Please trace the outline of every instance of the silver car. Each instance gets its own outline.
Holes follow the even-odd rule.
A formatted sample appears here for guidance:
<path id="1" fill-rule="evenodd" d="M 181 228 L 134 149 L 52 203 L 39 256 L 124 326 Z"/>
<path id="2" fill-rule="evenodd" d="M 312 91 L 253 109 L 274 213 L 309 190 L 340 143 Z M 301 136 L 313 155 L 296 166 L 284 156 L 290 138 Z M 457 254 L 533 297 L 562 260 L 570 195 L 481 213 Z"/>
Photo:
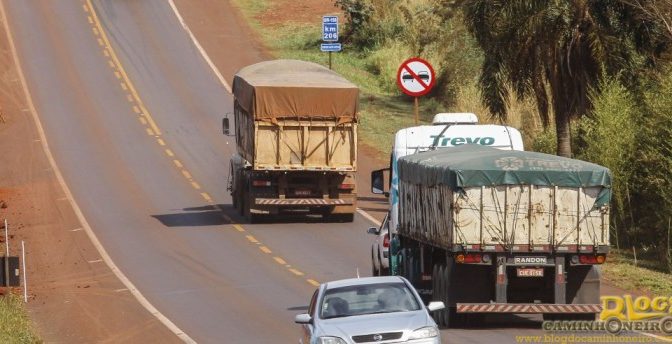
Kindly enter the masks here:
<path id="1" fill-rule="evenodd" d="M 367 343 L 397 343 L 436 344 L 440 343 L 440 333 L 429 312 L 445 308 L 443 302 L 431 302 L 426 308 L 412 285 L 404 277 L 394 276 L 384 276 L 341 280 L 321 284 L 312 297 L 307 313 L 296 315 L 295 322 L 302 325 L 303 335 L 299 343 L 304 344 L 344 344 Z"/>

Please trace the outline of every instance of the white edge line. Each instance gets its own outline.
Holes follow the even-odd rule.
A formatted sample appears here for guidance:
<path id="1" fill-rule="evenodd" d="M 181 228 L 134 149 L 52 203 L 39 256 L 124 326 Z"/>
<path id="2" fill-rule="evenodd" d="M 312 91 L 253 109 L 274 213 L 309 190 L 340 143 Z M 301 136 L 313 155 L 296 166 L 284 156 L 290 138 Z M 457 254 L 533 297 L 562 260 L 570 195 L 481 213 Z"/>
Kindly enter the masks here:
<path id="1" fill-rule="evenodd" d="M 221 83 L 229 93 L 232 93 L 232 90 L 230 86 L 223 77 L 220 72 L 201 45 L 188 26 L 179 12 L 173 0 L 169 0 L 168 2 L 181 25 L 185 31 L 186 31 L 196 47 L 199 51 L 203 58 L 205 60 Z"/>
<path id="2" fill-rule="evenodd" d="M 364 217 L 370 221 L 374 224 L 378 226 L 381 226 L 382 223 L 372 216 L 365 211 L 359 208 L 357 208 L 357 212 Z"/>
<path id="3" fill-rule="evenodd" d="M 186 343 L 197 343 L 153 306 L 115 264 L 96 236 L 75 200 L 60 171 L 50 150 L 43 127 L 40 121 L 29 90 L 18 55 L 7 19 L 4 3 L 4 1 L 0 0 L 0 12 L 12 54 L 27 102 L 41 140 L 41 144 L 50 164 L 51 165 L 59 183 L 67 197 L 78 219 L 82 225 L 87 235 L 105 263 L 115 275 L 128 289 L 140 304 L 179 338 Z"/>

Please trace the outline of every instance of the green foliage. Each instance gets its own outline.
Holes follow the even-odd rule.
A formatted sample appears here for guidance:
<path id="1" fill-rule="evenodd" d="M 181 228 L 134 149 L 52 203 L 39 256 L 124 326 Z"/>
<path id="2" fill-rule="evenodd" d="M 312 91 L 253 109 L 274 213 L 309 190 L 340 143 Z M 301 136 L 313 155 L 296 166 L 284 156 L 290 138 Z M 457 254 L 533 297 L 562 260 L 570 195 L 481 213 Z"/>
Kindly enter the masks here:
<path id="1" fill-rule="evenodd" d="M 631 242 L 654 248 L 660 253 L 660 258 L 666 258 L 667 254 L 666 240 L 669 224 L 672 217 L 672 77 L 672 71 L 667 71 L 658 84 L 645 92 L 645 108 L 641 116 L 637 116 L 637 140 L 636 153 L 632 162 L 636 167 L 631 183 L 632 199 L 628 205 L 631 207 L 633 227 L 628 238 Z"/>
<path id="2" fill-rule="evenodd" d="M 347 24 L 346 34 L 344 36 L 344 41 L 348 42 L 353 41 L 360 42 L 365 42 L 370 39 L 364 35 L 363 28 L 369 23 L 372 12 L 371 4 L 366 0 L 336 0 L 334 5 L 342 9 L 346 16 Z"/>
<path id="3" fill-rule="evenodd" d="M 622 75 L 626 85 L 636 84 L 646 57 L 655 57 L 664 44 L 660 29 L 655 21 L 643 19 L 631 5 L 617 1 L 570 2 L 562 1 L 502 1 L 474 0 L 464 2 L 465 22 L 484 52 L 484 59 L 479 83 L 484 101 L 493 114 L 506 118 L 510 90 L 519 98 L 532 97 L 536 99 L 540 115 L 545 124 L 549 123 L 549 104 L 554 113 L 559 155 L 571 156 L 570 120 L 586 114 L 590 108 L 588 89 L 597 87 L 601 76 Z"/>
<path id="4" fill-rule="evenodd" d="M 612 173 L 612 220 L 614 231 L 614 239 L 618 240 L 620 236 L 620 229 L 628 225 L 629 215 L 627 205 L 630 193 L 628 187 L 632 180 L 632 175 L 634 171 L 633 159 L 637 142 L 636 137 L 638 129 L 635 120 L 640 111 L 631 93 L 615 78 L 602 80 L 599 86 L 600 91 L 593 90 L 590 95 L 593 108 L 589 116 L 584 117 L 579 123 L 581 149 L 577 155 L 581 159 L 591 161 L 609 168 Z"/>
<path id="5" fill-rule="evenodd" d="M 25 312 L 24 305 L 21 299 L 15 295 L 11 294 L 0 296 L 0 342 L 5 343 L 39 343 L 41 342 L 31 327 L 30 321 Z"/>

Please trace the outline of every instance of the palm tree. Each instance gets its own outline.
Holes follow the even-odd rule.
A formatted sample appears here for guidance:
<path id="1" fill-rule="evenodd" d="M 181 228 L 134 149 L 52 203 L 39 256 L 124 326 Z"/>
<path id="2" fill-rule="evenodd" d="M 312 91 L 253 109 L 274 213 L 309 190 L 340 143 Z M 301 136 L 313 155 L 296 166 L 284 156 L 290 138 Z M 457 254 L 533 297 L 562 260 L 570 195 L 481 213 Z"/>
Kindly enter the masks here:
<path id="1" fill-rule="evenodd" d="M 519 98 L 531 96 L 535 98 L 540 116 L 545 126 L 550 123 L 549 107 L 554 116 L 557 139 L 557 153 L 562 156 L 571 157 L 570 119 L 585 114 L 590 107 L 589 90 L 598 87 L 599 80 L 605 76 L 617 76 L 628 85 L 633 85 L 639 75 L 639 68 L 652 65 L 665 46 L 661 27 L 635 7 L 623 1 L 600 0 L 473 0 L 462 3 L 466 24 L 485 54 L 479 82 L 484 103 L 495 116 L 505 119 L 509 89 Z"/>

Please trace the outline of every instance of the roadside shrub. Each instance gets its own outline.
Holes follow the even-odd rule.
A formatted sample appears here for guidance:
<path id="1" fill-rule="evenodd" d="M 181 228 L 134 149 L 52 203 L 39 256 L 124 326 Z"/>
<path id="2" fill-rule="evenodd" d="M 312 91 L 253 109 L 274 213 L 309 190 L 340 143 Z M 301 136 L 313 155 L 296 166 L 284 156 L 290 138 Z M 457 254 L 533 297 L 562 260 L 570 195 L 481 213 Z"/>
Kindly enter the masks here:
<path id="1" fill-rule="evenodd" d="M 639 111 L 633 96 L 617 79 L 608 79 L 600 82 L 599 91 L 594 90 L 589 94 L 593 105 L 592 111 L 578 122 L 578 127 L 580 138 L 576 146 L 581 150 L 575 155 L 579 158 L 602 165 L 610 169 L 612 174 L 612 209 L 611 216 L 614 232 L 614 239 L 617 243 L 620 235 L 624 227 L 628 226 L 628 217 L 627 202 L 630 198 L 630 192 L 629 188 L 634 170 L 633 165 L 633 159 L 636 146 L 636 139 L 637 127 L 634 120 Z"/>
<path id="2" fill-rule="evenodd" d="M 637 129 L 637 144 L 632 164 L 636 167 L 631 183 L 632 199 L 630 203 L 634 226 L 628 238 L 630 243 L 653 248 L 658 254 L 662 261 L 668 257 L 667 238 L 670 221 L 672 217 L 672 142 L 672 76 L 672 70 L 668 69 L 663 75 L 658 85 L 645 92 L 645 98 L 646 108 L 636 117 Z"/>

